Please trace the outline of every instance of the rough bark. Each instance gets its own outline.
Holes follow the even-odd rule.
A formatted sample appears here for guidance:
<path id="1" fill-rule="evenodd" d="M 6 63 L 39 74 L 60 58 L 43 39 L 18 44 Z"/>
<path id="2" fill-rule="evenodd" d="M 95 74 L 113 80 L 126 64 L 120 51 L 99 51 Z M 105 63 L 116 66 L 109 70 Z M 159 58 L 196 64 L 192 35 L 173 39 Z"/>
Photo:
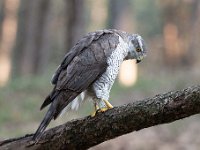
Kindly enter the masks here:
<path id="1" fill-rule="evenodd" d="M 93 118 L 89 116 L 81 119 L 71 121 L 64 124 L 51 129 L 45 132 L 45 133 L 38 142 L 34 144 L 34 141 L 31 141 L 32 135 L 27 135 L 23 137 L 12 139 L 7 140 L 0 142 L 0 150 L 9 149 L 16 149 L 14 148 L 25 150 L 39 150 L 52 149 L 50 150 L 59 149 L 86 149 L 93 146 L 108 140 L 130 132 L 137 131 L 142 129 L 160 124 L 173 122 L 173 121 L 187 117 L 195 114 L 200 113 L 200 85 L 198 86 L 189 87 L 183 90 L 165 93 L 165 94 L 156 95 L 155 97 L 132 103 L 114 108 L 109 110 L 104 113 L 99 113 Z"/>

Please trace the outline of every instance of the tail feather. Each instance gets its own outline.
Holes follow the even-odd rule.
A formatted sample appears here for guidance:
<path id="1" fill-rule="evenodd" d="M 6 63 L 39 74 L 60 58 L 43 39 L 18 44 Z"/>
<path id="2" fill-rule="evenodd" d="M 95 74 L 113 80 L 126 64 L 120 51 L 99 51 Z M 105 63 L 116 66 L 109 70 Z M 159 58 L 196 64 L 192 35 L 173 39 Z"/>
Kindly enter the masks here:
<path id="1" fill-rule="evenodd" d="M 54 116 L 54 109 L 52 108 L 53 106 L 52 104 L 49 109 L 41 123 L 38 128 L 33 137 L 33 140 L 35 140 L 39 139 L 48 125 L 53 118 Z"/>
<path id="2" fill-rule="evenodd" d="M 40 108 L 40 110 L 41 110 L 52 102 L 52 98 L 51 100 L 50 95 L 48 95 L 45 99 L 43 103 Z"/>
<path id="3" fill-rule="evenodd" d="M 55 92 L 46 98 L 44 103 L 42 104 L 41 109 L 45 107 L 46 106 L 51 103 L 50 107 L 41 123 L 38 128 L 36 132 L 33 137 L 33 140 L 35 140 L 39 139 L 46 128 L 52 119 L 54 119 L 55 120 L 66 106 L 80 93 L 78 93 L 70 91 L 65 91 L 63 92 Z"/>
<path id="4" fill-rule="evenodd" d="M 68 92 L 66 91 L 64 92 L 60 92 L 58 96 L 56 97 L 57 99 L 57 103 L 55 104 L 56 108 L 56 110 L 54 116 L 54 120 L 57 119 L 57 118 L 65 107 L 73 100 L 77 97 L 79 93 L 68 91 Z M 59 103 L 58 101 L 59 98 Z"/>
<path id="5" fill-rule="evenodd" d="M 52 93 L 47 96 L 44 101 L 40 108 L 41 111 L 44 107 L 45 107 L 51 103 L 52 103 L 52 102 L 59 93 L 58 91 L 54 91 L 53 89 Z"/>

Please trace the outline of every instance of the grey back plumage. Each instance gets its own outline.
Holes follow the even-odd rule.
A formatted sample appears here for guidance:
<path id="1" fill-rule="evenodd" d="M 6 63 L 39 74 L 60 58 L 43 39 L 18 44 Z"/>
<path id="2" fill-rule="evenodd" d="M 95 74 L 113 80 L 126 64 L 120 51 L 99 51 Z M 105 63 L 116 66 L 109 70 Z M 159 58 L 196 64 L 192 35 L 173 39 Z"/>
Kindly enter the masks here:
<path id="1" fill-rule="evenodd" d="M 60 73 L 63 70 L 61 69 L 65 69 L 69 63 L 70 63 L 72 59 L 80 53 L 86 48 L 93 42 L 99 39 L 102 35 L 107 34 L 115 34 L 119 32 L 120 33 L 121 31 L 116 30 L 112 29 L 108 30 L 110 29 L 104 29 L 106 30 L 101 30 L 94 32 L 89 33 L 80 40 L 77 43 L 65 56 L 61 64 L 56 71 L 52 78 L 52 84 L 56 84 L 57 81 Z"/>

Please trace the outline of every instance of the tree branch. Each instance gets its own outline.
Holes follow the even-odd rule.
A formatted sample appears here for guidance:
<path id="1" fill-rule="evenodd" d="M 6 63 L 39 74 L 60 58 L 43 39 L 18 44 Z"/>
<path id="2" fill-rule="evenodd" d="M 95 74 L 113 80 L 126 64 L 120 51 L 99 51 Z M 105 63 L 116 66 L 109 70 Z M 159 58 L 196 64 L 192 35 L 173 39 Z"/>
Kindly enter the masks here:
<path id="1" fill-rule="evenodd" d="M 132 103 L 114 108 L 109 110 L 104 113 L 99 113 L 93 118 L 89 116 L 81 119 L 71 121 L 64 124 L 51 129 L 47 130 L 38 142 L 34 143 L 31 139 L 33 135 L 28 135 L 24 137 L 12 139 L 7 140 L 0 142 L 0 149 L 16 149 L 28 150 L 63 149 L 86 149 L 103 142 L 108 140 L 133 131 L 137 131 L 145 128 L 160 124 L 173 122 L 173 121 L 187 117 L 195 114 L 200 113 L 200 86 L 193 86 L 180 91 L 169 92 L 165 94 L 156 95 L 155 97 Z"/>

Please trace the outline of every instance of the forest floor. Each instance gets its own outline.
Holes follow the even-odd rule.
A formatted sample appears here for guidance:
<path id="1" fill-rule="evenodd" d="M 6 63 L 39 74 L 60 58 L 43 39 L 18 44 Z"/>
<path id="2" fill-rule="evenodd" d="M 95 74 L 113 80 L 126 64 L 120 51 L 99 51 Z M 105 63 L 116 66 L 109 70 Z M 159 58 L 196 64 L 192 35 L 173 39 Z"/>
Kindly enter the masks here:
<path id="1" fill-rule="evenodd" d="M 51 91 L 52 87 L 49 81 L 51 78 L 48 74 L 43 76 L 30 78 L 13 79 L 6 87 L 0 89 L 0 140 L 13 137 L 21 136 L 25 134 L 34 133 L 43 117 L 46 110 L 42 111 L 39 111 L 40 106 L 47 94 Z M 106 149 L 108 148 L 117 150 L 122 149 L 149 150 L 169 150 L 167 149 L 176 150 L 180 149 L 182 150 L 186 150 L 190 149 L 195 150 L 199 149 L 200 145 L 200 130 L 199 126 L 200 122 L 200 116 L 196 115 L 173 123 L 149 128 L 138 132 L 134 132 L 124 136 L 103 143 L 91 149 L 91 150 Z M 148 74 L 144 71 L 140 71 L 138 80 L 134 86 L 130 87 L 123 87 L 117 82 L 115 83 L 111 93 L 110 101 L 114 106 L 126 104 L 137 100 L 141 100 L 145 98 L 155 96 L 156 94 L 163 93 L 174 90 L 182 89 L 189 86 L 198 84 L 199 72 L 191 71 L 186 73 L 187 70 L 177 72 L 162 72 L 158 74 Z M 69 120 L 89 115 L 93 110 L 92 105 L 85 102 L 79 111 L 63 115 L 61 118 L 51 122 L 49 128 L 63 123 Z"/>

